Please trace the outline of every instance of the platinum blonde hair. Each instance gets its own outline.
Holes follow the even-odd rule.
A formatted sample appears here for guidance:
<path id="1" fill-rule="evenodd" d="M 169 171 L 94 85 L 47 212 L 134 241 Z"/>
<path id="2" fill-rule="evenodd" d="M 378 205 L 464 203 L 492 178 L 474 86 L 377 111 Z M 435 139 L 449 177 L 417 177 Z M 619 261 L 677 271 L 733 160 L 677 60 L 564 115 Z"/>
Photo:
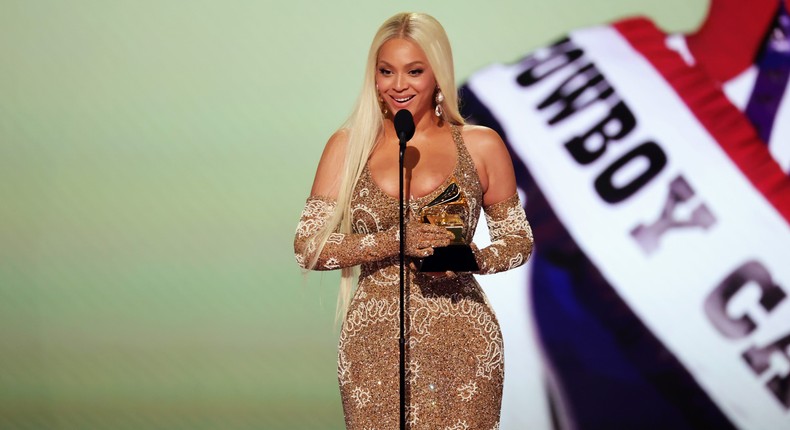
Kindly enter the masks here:
<path id="1" fill-rule="evenodd" d="M 439 87 L 444 95 L 442 119 L 452 124 L 463 125 L 464 121 L 459 111 L 457 89 L 455 82 L 453 60 L 450 43 L 444 29 L 436 19 L 429 15 L 421 13 L 399 13 L 386 20 L 380 27 L 374 37 L 370 47 L 365 67 L 362 89 L 351 114 L 339 131 L 344 131 L 348 140 L 346 155 L 335 212 L 316 239 L 316 250 L 307 266 L 313 268 L 330 234 L 336 231 L 346 234 L 352 233 L 350 205 L 353 190 L 376 143 L 383 130 L 384 120 L 379 103 L 375 80 L 379 51 L 383 44 L 392 39 L 406 39 L 415 42 L 425 53 Z M 354 279 L 358 274 L 358 267 L 342 269 L 336 312 L 336 322 L 345 318 L 345 314 L 352 296 Z"/>

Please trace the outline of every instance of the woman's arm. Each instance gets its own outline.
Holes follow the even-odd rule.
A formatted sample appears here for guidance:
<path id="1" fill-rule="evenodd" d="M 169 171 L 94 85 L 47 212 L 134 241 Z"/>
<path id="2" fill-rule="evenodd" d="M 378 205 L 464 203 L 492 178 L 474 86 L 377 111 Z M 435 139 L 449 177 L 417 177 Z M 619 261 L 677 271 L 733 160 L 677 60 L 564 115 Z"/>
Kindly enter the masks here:
<path id="1" fill-rule="evenodd" d="M 489 274 L 511 269 L 522 265 L 529 259 L 533 246 L 533 235 L 517 193 L 515 176 L 511 159 L 506 146 L 497 133 L 490 129 L 478 126 L 466 126 L 464 132 L 464 137 L 477 168 L 483 190 L 483 206 L 491 239 L 491 245 L 474 253 L 480 269 L 479 274 Z"/>
<path id="2" fill-rule="evenodd" d="M 367 234 L 344 234 L 336 232 L 330 234 L 314 265 L 310 267 L 310 260 L 317 250 L 317 234 L 321 232 L 336 209 L 336 204 L 334 200 L 318 196 L 310 196 L 307 200 L 298 224 L 294 241 L 294 251 L 297 262 L 303 269 L 324 270 L 330 270 L 358 265 L 365 262 L 380 260 L 397 254 L 399 250 L 399 237 L 397 229 L 393 228 L 382 232 Z"/>

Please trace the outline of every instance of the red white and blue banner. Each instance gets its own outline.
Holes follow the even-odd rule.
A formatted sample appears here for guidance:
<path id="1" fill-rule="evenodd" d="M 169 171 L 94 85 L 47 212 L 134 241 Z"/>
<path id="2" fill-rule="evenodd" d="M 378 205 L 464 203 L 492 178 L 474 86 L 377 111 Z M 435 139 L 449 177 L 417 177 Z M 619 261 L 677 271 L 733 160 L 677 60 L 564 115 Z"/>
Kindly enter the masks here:
<path id="1" fill-rule="evenodd" d="M 790 428 L 790 179 L 741 111 L 701 69 L 687 63 L 676 50 L 667 47 L 667 36 L 646 19 L 636 19 L 579 31 L 513 64 L 491 66 L 474 74 L 463 88 L 464 112 L 471 120 L 497 129 L 509 145 L 537 243 L 529 280 L 531 310 L 545 361 L 551 403 L 563 428 Z M 790 123 L 790 109 L 785 109 L 775 121 L 781 128 Z"/>

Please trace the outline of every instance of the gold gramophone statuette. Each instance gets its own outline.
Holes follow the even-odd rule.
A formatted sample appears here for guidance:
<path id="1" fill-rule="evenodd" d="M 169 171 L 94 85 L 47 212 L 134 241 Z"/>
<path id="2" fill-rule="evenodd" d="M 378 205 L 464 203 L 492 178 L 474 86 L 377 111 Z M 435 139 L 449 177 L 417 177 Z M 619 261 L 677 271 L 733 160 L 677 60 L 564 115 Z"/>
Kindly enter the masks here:
<path id="1" fill-rule="evenodd" d="M 453 178 L 449 186 L 436 198 L 420 209 L 419 215 L 422 221 L 443 227 L 455 235 L 450 245 L 465 245 L 464 234 L 464 229 L 466 213 L 466 201 L 457 184 Z"/>
<path id="2" fill-rule="evenodd" d="M 450 184 L 438 197 L 420 209 L 419 214 L 422 221 L 443 227 L 453 233 L 454 237 L 448 246 L 435 248 L 433 254 L 421 260 L 418 270 L 422 272 L 444 272 L 448 271 L 461 272 L 475 272 L 480 270 L 471 247 L 464 240 L 465 235 L 464 226 L 466 225 L 467 209 L 466 201 L 454 177 Z"/>

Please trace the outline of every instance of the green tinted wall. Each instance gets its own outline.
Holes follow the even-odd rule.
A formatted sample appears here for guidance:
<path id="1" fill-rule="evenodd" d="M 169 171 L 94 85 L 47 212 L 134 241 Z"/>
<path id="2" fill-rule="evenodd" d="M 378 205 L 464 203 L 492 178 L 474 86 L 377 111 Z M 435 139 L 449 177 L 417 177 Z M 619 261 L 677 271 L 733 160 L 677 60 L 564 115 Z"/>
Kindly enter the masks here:
<path id="1" fill-rule="evenodd" d="M 302 276 L 292 257 L 292 236 L 324 142 L 347 115 L 359 89 L 367 47 L 378 25 L 393 13 L 408 9 L 431 13 L 444 23 L 454 47 L 458 80 L 494 61 L 511 61 L 573 28 L 646 13 L 669 31 L 693 30 L 704 17 L 707 2 L 700 0 L 634 1 L 334 1 L 75 1 L 0 0 L 0 428 L 87 429 L 342 429 L 342 412 L 336 383 L 333 315 L 338 274 Z"/>

